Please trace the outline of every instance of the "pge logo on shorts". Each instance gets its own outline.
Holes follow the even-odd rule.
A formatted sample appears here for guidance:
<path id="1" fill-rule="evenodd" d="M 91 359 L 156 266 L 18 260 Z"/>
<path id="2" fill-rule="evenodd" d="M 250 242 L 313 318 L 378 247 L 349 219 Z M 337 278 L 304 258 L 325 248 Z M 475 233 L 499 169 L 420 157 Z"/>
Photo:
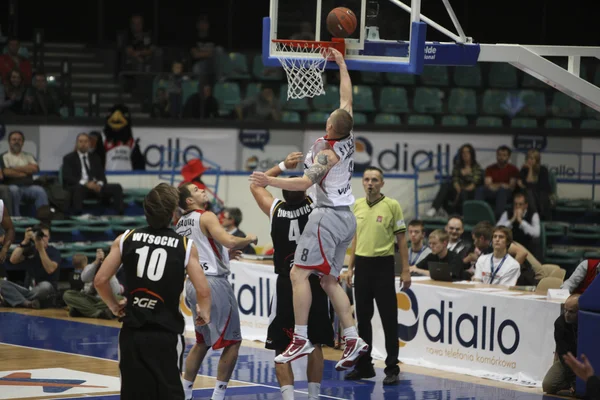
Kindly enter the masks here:
<path id="1" fill-rule="evenodd" d="M 400 347 L 404 346 L 416 337 L 418 331 L 419 321 L 419 311 L 417 298 L 412 290 L 408 289 L 402 289 L 402 291 L 396 294 L 398 311 L 398 335 Z"/>

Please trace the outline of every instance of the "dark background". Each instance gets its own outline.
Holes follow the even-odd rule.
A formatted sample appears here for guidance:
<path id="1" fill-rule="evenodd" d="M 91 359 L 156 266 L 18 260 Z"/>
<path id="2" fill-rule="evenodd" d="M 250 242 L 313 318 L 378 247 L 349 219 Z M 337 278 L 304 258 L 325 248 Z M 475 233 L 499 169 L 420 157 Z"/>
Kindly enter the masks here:
<path id="1" fill-rule="evenodd" d="M 222 44 L 233 50 L 252 50 L 260 48 L 262 17 L 269 15 L 269 0 L 215 0 L 193 1 L 171 0 L 108 0 L 66 1 L 6 0 L 0 2 L 0 24 L 5 35 L 14 28 L 22 40 L 31 40 L 34 28 L 44 28 L 46 41 L 85 42 L 94 45 L 110 46 L 115 43 L 117 31 L 127 29 L 129 17 L 133 13 L 141 13 L 146 19 L 146 29 L 153 31 L 159 45 L 187 45 L 195 31 L 195 20 L 199 14 L 209 14 L 213 32 L 222 39 Z M 600 2 L 594 1 L 522 0 L 489 1 L 481 0 L 450 0 L 467 35 L 473 37 L 475 42 L 486 43 L 552 44 L 573 45 L 599 45 L 598 17 L 600 13 Z M 422 13 L 449 28 L 453 27 L 440 0 L 422 0 Z M 291 10 L 314 21 L 314 0 L 280 0 L 282 9 Z M 381 30 L 395 36 L 407 31 L 408 17 L 408 13 L 402 18 L 383 18 Z M 386 0 L 380 0 L 380 15 L 388 16 L 398 12 L 397 7 Z M 336 6 L 343 4 L 355 9 L 358 0 L 324 0 Z M 429 28 L 427 40 L 448 40 Z M 16 13 L 9 12 L 11 5 Z M 408 37 L 388 37 L 404 39 Z"/>

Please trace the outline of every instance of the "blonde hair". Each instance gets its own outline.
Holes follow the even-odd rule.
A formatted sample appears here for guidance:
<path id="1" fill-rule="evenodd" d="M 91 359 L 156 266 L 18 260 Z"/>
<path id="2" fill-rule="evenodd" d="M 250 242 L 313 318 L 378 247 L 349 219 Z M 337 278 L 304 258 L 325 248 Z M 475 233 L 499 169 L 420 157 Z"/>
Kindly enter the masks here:
<path id="1" fill-rule="evenodd" d="M 443 230 L 439 229 L 436 229 L 429 234 L 429 238 L 433 237 L 432 236 L 437 238 L 440 242 L 447 242 L 449 241 L 449 237 L 448 233 Z"/>
<path id="2" fill-rule="evenodd" d="M 533 167 L 533 174 L 536 178 L 539 174 L 540 167 L 541 163 L 541 155 L 539 151 L 535 149 L 532 149 L 527 152 L 527 158 L 531 157 L 532 158 L 534 159 L 535 163 Z"/>

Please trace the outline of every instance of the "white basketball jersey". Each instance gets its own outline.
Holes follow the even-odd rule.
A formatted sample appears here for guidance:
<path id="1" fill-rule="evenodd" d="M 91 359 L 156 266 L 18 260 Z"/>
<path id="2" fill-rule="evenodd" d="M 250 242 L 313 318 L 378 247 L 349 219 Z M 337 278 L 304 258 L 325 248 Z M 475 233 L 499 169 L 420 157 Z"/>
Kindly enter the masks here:
<path id="1" fill-rule="evenodd" d="M 326 207 L 349 206 L 354 205 L 355 199 L 352 193 L 351 180 L 353 174 L 354 164 L 353 157 L 355 150 L 355 143 L 353 133 L 343 139 L 328 139 L 324 137 L 317 139 L 307 154 L 305 159 L 304 166 L 305 173 L 315 161 L 315 158 L 319 152 L 328 148 L 332 148 L 339 158 L 339 160 L 321 181 L 316 183 L 308 192 L 315 200 L 316 207 Z"/>
<path id="2" fill-rule="evenodd" d="M 0 222 L 3 218 L 4 214 L 4 203 L 2 199 L 0 199 Z"/>
<path id="3" fill-rule="evenodd" d="M 202 231 L 200 225 L 201 216 L 206 211 L 202 210 L 195 210 L 182 215 L 177 224 L 175 230 L 178 234 L 185 236 L 193 240 L 197 247 L 200 265 L 203 267 L 205 275 L 218 276 L 225 276 L 230 274 L 229 263 L 229 254 L 227 249 L 213 239 L 206 236 Z"/>
<path id="4" fill-rule="evenodd" d="M 106 155 L 106 160 L 105 171 L 132 171 L 131 157 L 132 149 L 134 142 L 131 140 L 126 143 L 121 142 L 111 143 L 105 143 Z"/>

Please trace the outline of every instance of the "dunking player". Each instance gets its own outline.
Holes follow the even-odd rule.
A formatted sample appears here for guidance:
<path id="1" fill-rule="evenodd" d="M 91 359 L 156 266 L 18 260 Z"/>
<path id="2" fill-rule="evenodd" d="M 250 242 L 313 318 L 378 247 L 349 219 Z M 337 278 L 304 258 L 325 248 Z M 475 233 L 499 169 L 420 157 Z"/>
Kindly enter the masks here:
<path id="1" fill-rule="evenodd" d="M 340 75 L 340 108 L 332 112 L 326 123 L 327 136 L 317 139 L 306 156 L 304 176 L 300 178 L 288 178 L 270 177 L 260 172 L 254 172 L 249 179 L 258 186 L 272 186 L 291 191 L 303 191 L 314 185 L 316 190 L 316 208 L 312 213 L 298 244 L 294 259 L 295 263 L 290 275 L 292 282 L 294 299 L 295 329 L 293 340 L 284 352 L 274 359 L 279 363 L 286 363 L 310 353 L 315 349 L 307 337 L 307 323 L 312 297 L 308 277 L 314 273 L 321 275 L 321 285 L 330 298 L 344 328 L 345 348 L 341 359 L 336 365 L 336 370 L 345 370 L 353 367 L 359 357 L 368 350 L 368 346 L 358 335 L 351 311 L 348 297 L 337 281 L 342 268 L 347 247 L 351 242 L 356 229 L 356 221 L 350 207 L 354 202 L 350 180 L 353 174 L 354 137 L 352 133 L 353 122 L 352 113 L 352 85 L 344 59 L 340 52 L 332 49 L 332 54 L 339 67 Z"/>
<path id="2" fill-rule="evenodd" d="M 232 288 L 226 277 L 230 274 L 228 248 L 236 250 L 257 242 L 256 236 L 250 234 L 244 238 L 236 237 L 227 233 L 221 225 L 216 215 L 204 209 L 209 199 L 206 192 L 192 183 L 179 186 L 179 206 L 184 212 L 176 226 L 177 233 L 192 239 L 199 249 L 199 260 L 207 277 L 212 295 L 211 323 L 196 328 L 196 342 L 190 351 L 185 363 L 184 384 L 186 399 L 192 399 L 192 391 L 193 383 L 204 358 L 211 347 L 215 350 L 223 348 L 218 367 L 216 384 L 211 400 L 220 400 L 224 398 L 228 383 L 236 364 L 240 345 L 242 340 L 238 305 Z M 187 281 L 186 286 L 186 302 L 194 314 L 195 308 L 195 288 Z"/>
<path id="3" fill-rule="evenodd" d="M 151 190 L 144 200 L 144 211 L 149 226 L 140 229 L 128 230 L 115 240 L 108 255 L 96 275 L 94 283 L 99 294 L 114 314 L 120 317 L 123 324 L 119 336 L 119 362 L 121 377 L 121 400 L 169 399 L 184 400 L 184 393 L 180 378 L 181 367 L 185 343 L 183 337 L 185 323 L 179 307 L 186 271 L 196 290 L 197 325 L 210 322 L 210 307 L 211 299 L 209 286 L 198 260 L 198 251 L 192 241 L 174 232 L 169 226 L 178 203 L 178 190 L 164 182 Z M 122 264 L 124 269 L 129 290 L 128 298 L 118 302 L 108 282 Z"/>
<path id="4" fill-rule="evenodd" d="M 298 242 L 313 209 L 312 200 L 304 191 L 282 191 L 284 201 L 275 198 L 265 188 L 252 184 L 251 191 L 260 208 L 271 219 L 271 236 L 273 243 L 275 272 L 277 276 L 276 291 L 271 311 L 270 322 L 265 347 L 276 351 L 276 355 L 281 354 L 291 342 L 294 325 L 292 283 L 290 279 L 290 270 L 294 264 L 294 256 Z M 310 275 L 309 281 L 312 298 L 312 304 L 309 311 L 307 337 L 315 345 L 315 349 L 308 357 L 307 372 L 309 400 L 315 400 L 319 398 L 323 369 L 323 353 L 320 345 L 334 346 L 334 336 L 332 322 L 329 316 L 329 302 L 326 294 L 320 286 L 318 275 Z M 275 363 L 275 370 L 282 394 L 283 400 L 294 400 L 294 375 L 290 364 Z M 266 176 L 277 176 L 284 170 L 294 168 L 302 158 L 302 153 L 296 152 L 288 155 L 285 161 L 267 171 Z"/>

